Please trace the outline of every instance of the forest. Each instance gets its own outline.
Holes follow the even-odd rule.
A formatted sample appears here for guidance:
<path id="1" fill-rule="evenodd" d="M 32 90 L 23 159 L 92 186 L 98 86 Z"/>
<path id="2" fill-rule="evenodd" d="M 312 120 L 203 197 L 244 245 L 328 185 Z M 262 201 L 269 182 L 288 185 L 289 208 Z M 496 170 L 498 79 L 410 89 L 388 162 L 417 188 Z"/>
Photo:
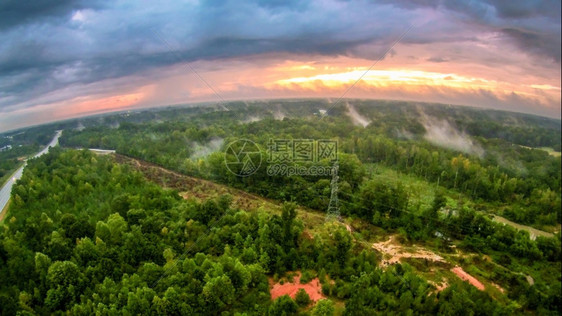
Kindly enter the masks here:
<path id="1" fill-rule="evenodd" d="M 383 165 L 403 173 L 420 177 L 426 181 L 460 193 L 464 196 L 514 221 L 539 227 L 556 226 L 561 223 L 560 202 L 560 183 L 561 172 L 560 159 L 544 150 L 529 148 L 526 141 L 512 144 L 509 140 L 519 135 L 511 131 L 526 128 L 524 134 L 537 140 L 550 139 L 546 144 L 554 148 L 560 145 L 560 125 L 549 121 L 544 127 L 536 122 L 538 118 L 512 114 L 515 118 L 494 113 L 486 120 L 480 111 L 473 115 L 474 109 L 453 108 L 430 106 L 423 110 L 437 118 L 450 117 L 449 121 L 436 121 L 450 129 L 445 132 L 462 131 L 462 126 L 451 127 L 458 117 L 475 116 L 485 127 L 487 122 L 500 122 L 507 125 L 500 138 L 496 138 L 496 133 L 484 136 L 480 133 L 470 137 L 468 133 L 453 141 L 469 143 L 469 150 L 457 150 L 440 146 L 424 137 L 426 129 L 419 118 L 419 109 L 399 103 L 391 107 L 385 103 L 368 106 L 358 101 L 357 109 L 365 108 L 365 117 L 371 118 L 372 123 L 365 127 L 354 125 L 345 113 L 345 108 L 331 108 L 330 115 L 322 119 L 312 119 L 322 107 L 328 108 L 329 104 L 302 101 L 287 103 L 282 107 L 276 103 L 257 106 L 247 106 L 243 104 L 229 104 L 234 110 L 230 112 L 214 112 L 195 115 L 196 111 L 189 109 L 182 116 L 177 108 L 141 125 L 122 121 L 117 129 L 101 124 L 83 131 L 67 133 L 61 140 L 67 146 L 79 148 L 100 148 L 115 149 L 119 153 L 139 158 L 188 174 L 220 181 L 232 185 L 239 185 L 256 192 L 271 185 L 278 187 L 273 192 L 273 198 L 287 197 L 298 198 L 297 192 L 306 192 L 309 188 L 306 182 L 313 181 L 324 183 L 323 179 L 297 177 L 273 179 L 265 174 L 265 164 L 253 177 L 246 179 L 231 177 L 222 165 L 222 147 L 236 139 L 245 138 L 261 145 L 265 156 L 269 139 L 333 139 L 338 142 L 341 164 L 351 163 Z M 343 183 L 356 188 L 361 184 L 362 174 L 356 174 Z M 301 197 L 300 202 L 314 208 L 325 209 L 328 205 L 312 205 L 313 197 Z M 275 115 L 282 111 L 287 114 L 283 120 L 275 119 Z M 508 124 L 516 119 L 522 120 L 515 127 Z M 158 123 L 162 119 L 171 116 L 177 119 Z M 463 119 L 464 124 L 470 124 L 470 119 Z M 262 120 L 251 121 L 261 115 Z M 375 109 L 380 110 L 369 116 Z"/>
<path id="2" fill-rule="evenodd" d="M 2 314 L 36 314 L 311 315 L 437 314 L 458 315 L 557 314 L 562 309 L 561 284 L 561 198 L 560 121 L 522 114 L 433 104 L 413 104 L 408 102 L 351 100 L 335 105 L 325 100 L 276 100 L 227 103 L 228 111 L 218 111 L 211 105 L 165 108 L 85 118 L 52 125 L 25 134 L 41 136 L 43 140 L 29 140 L 31 147 L 47 142 L 55 129 L 64 129 L 59 145 L 48 154 L 29 161 L 23 176 L 14 187 L 8 213 L 0 225 L 0 307 Z M 270 140 L 331 140 L 337 143 L 339 219 L 325 220 L 333 185 L 331 176 L 267 174 Z M 114 155 L 98 155 L 86 148 L 113 149 L 119 155 L 192 179 L 210 182 L 211 199 L 184 198 L 199 192 L 180 190 L 155 180 L 133 165 L 121 163 Z M 249 177 L 236 176 L 225 167 L 225 149 L 239 138 L 257 143 L 263 161 Z M 298 271 L 301 285 L 318 278 L 323 299 L 313 301 L 305 291 L 272 299 L 272 284 L 287 282 Z M 437 261 L 412 257 L 387 265 L 390 257 L 373 246 L 391 238 L 413 253 L 422 249 L 440 255 Z M 477 288 L 450 272 L 459 266 L 484 283 L 485 289 Z M 268 202 L 259 207 L 242 207 L 238 202 L 243 192 Z M 316 162 L 290 161 L 292 166 L 333 166 L 333 160 L 321 159 Z M 217 194 L 218 186 L 238 190 L 239 194 Z M 496 220 L 502 216 L 520 226 L 505 225 Z M 521 225 L 545 233 L 535 237 Z M 5 163 L 6 173 L 16 166 Z"/>

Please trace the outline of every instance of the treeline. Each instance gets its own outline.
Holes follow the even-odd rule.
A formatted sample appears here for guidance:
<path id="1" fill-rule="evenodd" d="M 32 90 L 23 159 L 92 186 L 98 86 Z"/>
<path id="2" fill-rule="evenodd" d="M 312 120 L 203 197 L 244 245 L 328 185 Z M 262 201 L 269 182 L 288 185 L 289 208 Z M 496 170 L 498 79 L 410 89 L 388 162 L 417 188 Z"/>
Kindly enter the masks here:
<path id="1" fill-rule="evenodd" d="M 516 144 L 533 147 L 551 147 L 556 151 L 561 152 L 560 135 L 560 130 L 537 127 L 506 126 L 495 122 L 488 122 L 484 123 L 476 122 L 472 122 L 466 125 L 466 130 L 472 135 L 488 138 L 500 138 Z"/>

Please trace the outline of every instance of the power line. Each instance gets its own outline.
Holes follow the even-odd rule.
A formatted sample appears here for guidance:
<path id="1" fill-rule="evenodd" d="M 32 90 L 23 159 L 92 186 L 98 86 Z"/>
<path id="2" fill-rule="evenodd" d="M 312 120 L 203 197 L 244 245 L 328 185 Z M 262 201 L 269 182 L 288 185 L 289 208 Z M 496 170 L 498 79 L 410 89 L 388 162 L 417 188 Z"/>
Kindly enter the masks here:
<path id="1" fill-rule="evenodd" d="M 339 209 L 338 194 L 338 182 L 339 178 L 338 174 L 339 166 L 336 160 L 332 169 L 331 192 L 330 200 L 326 219 L 328 221 L 336 220 L 341 221 L 341 217 Z"/>

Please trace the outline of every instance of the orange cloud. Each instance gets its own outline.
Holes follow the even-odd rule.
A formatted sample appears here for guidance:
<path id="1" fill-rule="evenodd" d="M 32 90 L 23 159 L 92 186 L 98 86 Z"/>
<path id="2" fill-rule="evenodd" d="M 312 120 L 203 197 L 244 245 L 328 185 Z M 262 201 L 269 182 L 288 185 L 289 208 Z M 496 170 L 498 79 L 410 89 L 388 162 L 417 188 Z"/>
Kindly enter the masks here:
<path id="1" fill-rule="evenodd" d="M 139 93 L 124 94 L 83 101 L 75 103 L 70 107 L 66 108 L 66 115 L 71 116 L 83 113 L 94 113 L 120 109 L 129 107 L 138 103 L 144 98 L 145 94 L 141 92 L 137 92 Z"/>

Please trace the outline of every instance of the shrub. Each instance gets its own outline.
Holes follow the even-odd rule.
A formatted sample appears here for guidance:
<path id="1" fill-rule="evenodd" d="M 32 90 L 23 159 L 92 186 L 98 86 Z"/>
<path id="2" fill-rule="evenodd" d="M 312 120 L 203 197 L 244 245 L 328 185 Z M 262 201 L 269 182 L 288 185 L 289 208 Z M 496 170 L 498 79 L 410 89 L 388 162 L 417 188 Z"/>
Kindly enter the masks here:
<path id="1" fill-rule="evenodd" d="M 300 283 L 303 284 L 309 283 L 313 278 L 314 280 L 315 275 L 314 273 L 308 270 L 305 270 L 302 274 L 301 278 L 300 279 Z"/>
<path id="2" fill-rule="evenodd" d="M 295 297 L 295 300 L 298 305 L 302 307 L 309 305 L 311 301 L 309 296 L 307 292 L 303 289 L 302 288 L 298 290 Z"/>

